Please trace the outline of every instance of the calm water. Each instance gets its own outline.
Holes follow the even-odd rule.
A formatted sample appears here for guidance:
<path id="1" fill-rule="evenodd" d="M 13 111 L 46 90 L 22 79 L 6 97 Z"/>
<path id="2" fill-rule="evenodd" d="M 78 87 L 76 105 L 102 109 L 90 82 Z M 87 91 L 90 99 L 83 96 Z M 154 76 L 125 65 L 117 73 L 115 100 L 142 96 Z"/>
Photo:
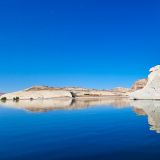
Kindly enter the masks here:
<path id="1" fill-rule="evenodd" d="M 67 100 L 59 100 L 24 102 L 15 103 L 11 102 L 1 103 L 0 110 L 0 160 L 55 160 L 86 160 L 90 159 L 94 160 L 127 159 L 151 159 L 160 156 L 160 139 L 159 128 L 160 120 L 159 116 L 160 112 L 160 101 L 144 101 L 130 102 L 123 100 L 85 100 L 87 99 L 75 101 Z"/>

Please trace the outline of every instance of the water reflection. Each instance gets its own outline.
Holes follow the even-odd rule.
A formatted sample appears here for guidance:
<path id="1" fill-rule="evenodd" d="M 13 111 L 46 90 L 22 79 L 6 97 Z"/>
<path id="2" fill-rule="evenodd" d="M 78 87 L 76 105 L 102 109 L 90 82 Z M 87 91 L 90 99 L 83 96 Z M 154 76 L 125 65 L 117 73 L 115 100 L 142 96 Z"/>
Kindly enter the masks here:
<path id="1" fill-rule="evenodd" d="M 157 132 L 158 133 L 160 133 L 160 101 L 152 100 L 139 100 L 137 101 L 131 101 L 130 104 L 132 106 L 135 108 L 134 110 L 137 114 L 142 115 L 147 115 L 148 117 L 148 123 L 150 126 L 150 130 L 153 130 Z"/>
<path id="2" fill-rule="evenodd" d="M 1 105 L 8 107 L 23 109 L 34 112 L 44 112 L 54 110 L 59 110 L 64 109 L 62 110 L 69 109 L 77 109 L 90 107 L 95 106 L 111 106 L 119 108 L 122 108 L 128 106 L 129 102 L 127 99 L 113 98 L 107 98 L 109 99 L 103 98 L 89 98 L 69 99 L 65 98 L 67 99 L 56 99 L 38 100 L 34 100 L 32 101 L 28 100 L 18 101 L 19 102 L 12 101 L 0 102 Z"/>
<path id="3" fill-rule="evenodd" d="M 79 109 L 96 106 L 111 106 L 117 108 L 123 108 L 131 106 L 133 111 L 137 114 L 142 116 L 146 115 L 148 118 L 148 123 L 150 126 L 150 130 L 153 130 L 160 134 L 160 101 L 150 100 L 141 100 L 135 101 L 124 98 L 80 98 L 78 99 L 58 99 L 38 100 L 29 101 L 31 100 L 25 100 L 17 102 L 13 101 L 0 102 L 0 105 L 13 108 L 24 109 L 28 111 L 35 112 L 45 112 L 53 110 L 66 110 Z"/>

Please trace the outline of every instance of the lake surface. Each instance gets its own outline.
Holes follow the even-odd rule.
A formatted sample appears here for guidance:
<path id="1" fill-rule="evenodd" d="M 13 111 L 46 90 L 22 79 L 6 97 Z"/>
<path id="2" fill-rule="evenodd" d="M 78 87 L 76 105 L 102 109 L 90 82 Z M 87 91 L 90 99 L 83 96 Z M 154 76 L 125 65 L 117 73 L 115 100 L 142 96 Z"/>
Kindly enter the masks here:
<path id="1" fill-rule="evenodd" d="M 0 104 L 0 160 L 86 160 L 109 160 L 116 159 L 114 160 L 143 159 L 153 159 L 160 156 L 160 101 L 130 101 L 122 99 L 92 99 L 70 100 L 71 99 L 63 100 L 59 99 L 60 100 L 29 101 L 18 102 L 16 103 L 11 101 Z"/>

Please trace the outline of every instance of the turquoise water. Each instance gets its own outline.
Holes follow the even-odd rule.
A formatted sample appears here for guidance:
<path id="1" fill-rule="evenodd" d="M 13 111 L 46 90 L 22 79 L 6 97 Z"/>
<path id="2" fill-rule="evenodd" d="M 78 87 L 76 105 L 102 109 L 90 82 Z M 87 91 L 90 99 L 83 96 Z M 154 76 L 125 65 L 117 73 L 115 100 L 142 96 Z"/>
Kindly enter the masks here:
<path id="1" fill-rule="evenodd" d="M 91 159 L 95 160 L 126 159 L 151 159 L 160 156 L 160 134 L 158 134 L 158 128 L 156 128 L 160 121 L 157 122 L 157 112 L 156 119 L 153 117 L 149 118 L 150 114 L 145 112 L 147 110 L 137 109 L 127 105 L 116 106 L 109 104 L 87 106 L 78 108 L 60 109 L 52 110 L 52 109 L 37 111 L 12 107 L 6 107 L 3 103 L 0 107 L 0 160 L 41 160 L 72 160 Z"/>

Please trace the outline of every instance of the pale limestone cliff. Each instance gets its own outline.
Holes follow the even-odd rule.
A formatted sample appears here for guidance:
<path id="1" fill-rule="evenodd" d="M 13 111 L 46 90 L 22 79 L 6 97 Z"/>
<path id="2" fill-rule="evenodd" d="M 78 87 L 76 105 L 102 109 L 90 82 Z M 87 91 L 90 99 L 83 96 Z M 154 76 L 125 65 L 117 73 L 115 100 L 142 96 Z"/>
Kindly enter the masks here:
<path id="1" fill-rule="evenodd" d="M 158 65 L 150 69 L 150 74 L 149 74 L 147 83 L 144 88 L 131 93 L 129 96 L 130 96 L 130 99 L 156 99 L 154 100 L 160 99 L 160 65 Z"/>

